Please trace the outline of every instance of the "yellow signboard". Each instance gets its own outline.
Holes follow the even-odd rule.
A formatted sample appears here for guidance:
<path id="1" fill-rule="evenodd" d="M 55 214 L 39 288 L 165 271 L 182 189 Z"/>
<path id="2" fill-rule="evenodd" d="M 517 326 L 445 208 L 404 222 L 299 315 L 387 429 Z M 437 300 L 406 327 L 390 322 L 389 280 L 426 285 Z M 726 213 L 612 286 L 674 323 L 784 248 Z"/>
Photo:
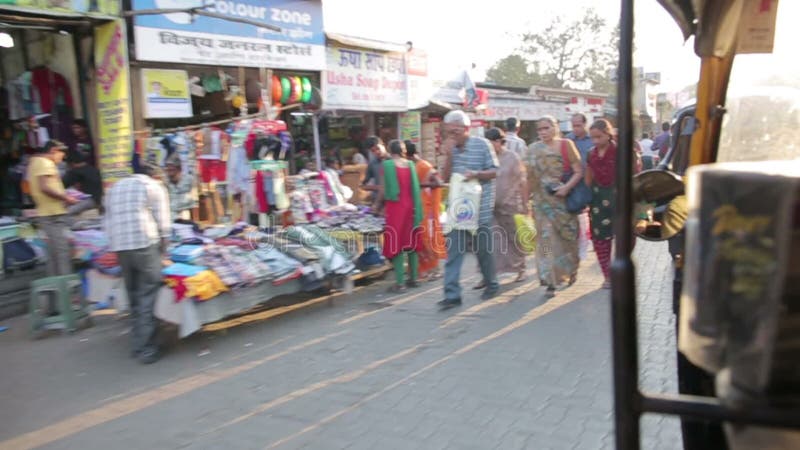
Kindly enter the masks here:
<path id="1" fill-rule="evenodd" d="M 192 107 L 188 85 L 188 75 L 186 71 L 180 70 L 142 69 L 142 91 L 145 95 L 145 118 L 181 118 L 192 117 Z"/>
<path id="2" fill-rule="evenodd" d="M 109 184 L 130 173 L 133 150 L 133 141 L 128 57 L 127 50 L 127 36 L 124 20 L 117 20 L 95 27 L 95 49 L 98 122 L 99 159 L 100 169 L 105 184 Z"/>
<path id="3" fill-rule="evenodd" d="M 5 6 L 18 7 L 21 9 L 40 10 L 56 12 L 71 12 L 115 16 L 120 14 L 120 0 L 0 0 L 0 7 Z"/>

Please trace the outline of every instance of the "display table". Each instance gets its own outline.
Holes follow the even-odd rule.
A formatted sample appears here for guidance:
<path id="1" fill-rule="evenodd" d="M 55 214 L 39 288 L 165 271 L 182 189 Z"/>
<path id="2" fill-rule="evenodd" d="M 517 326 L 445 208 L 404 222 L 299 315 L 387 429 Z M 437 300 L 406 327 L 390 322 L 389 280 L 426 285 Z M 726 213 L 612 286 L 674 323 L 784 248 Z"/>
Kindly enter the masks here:
<path id="1" fill-rule="evenodd" d="M 185 299 L 179 302 L 175 302 L 175 295 L 172 289 L 165 287 L 160 290 L 155 307 L 155 316 L 162 320 L 178 325 L 180 338 L 184 338 L 200 330 L 203 325 L 219 321 L 227 317 L 243 313 L 256 306 L 264 304 L 279 296 L 295 294 L 301 291 L 302 285 L 298 278 L 277 286 L 270 283 L 265 283 L 251 287 L 233 290 L 203 302 L 196 302 L 190 299 Z"/>

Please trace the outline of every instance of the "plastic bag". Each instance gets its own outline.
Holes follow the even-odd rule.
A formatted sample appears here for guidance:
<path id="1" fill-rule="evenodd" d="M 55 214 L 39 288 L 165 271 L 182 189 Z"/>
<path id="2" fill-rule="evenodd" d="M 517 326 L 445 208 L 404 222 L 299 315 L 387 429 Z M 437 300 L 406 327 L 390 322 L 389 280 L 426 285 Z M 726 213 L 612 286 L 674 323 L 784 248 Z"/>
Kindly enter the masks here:
<path id="1" fill-rule="evenodd" d="M 447 214 L 447 219 L 444 230 L 445 234 L 453 230 L 466 230 L 474 233 L 478 228 L 482 188 L 479 182 L 476 180 L 465 181 L 463 175 L 455 173 L 451 176 L 450 183 Z"/>
<path id="2" fill-rule="evenodd" d="M 531 254 L 535 252 L 536 248 L 536 239 L 537 233 L 533 219 L 530 216 L 522 214 L 514 214 L 514 220 L 515 224 L 517 241 L 519 244 L 522 251 L 527 254 Z"/>

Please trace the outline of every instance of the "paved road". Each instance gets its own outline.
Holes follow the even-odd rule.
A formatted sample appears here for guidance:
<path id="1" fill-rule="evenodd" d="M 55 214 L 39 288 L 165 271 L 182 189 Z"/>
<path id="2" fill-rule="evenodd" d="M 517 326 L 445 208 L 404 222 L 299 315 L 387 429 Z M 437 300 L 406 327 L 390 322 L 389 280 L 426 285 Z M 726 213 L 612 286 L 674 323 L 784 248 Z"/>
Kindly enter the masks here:
<path id="1" fill-rule="evenodd" d="M 387 295 L 385 282 L 362 287 L 347 297 L 262 322 L 241 326 L 222 334 L 198 334 L 178 343 L 162 361 L 144 367 L 128 357 L 125 323 L 112 316 L 101 317 L 97 327 L 72 336 L 57 336 L 36 342 L 25 339 L 24 319 L 5 322 L 12 329 L 0 335 L 0 406 L 0 449 L 42 448 L 51 449 L 243 449 L 300 448 L 323 449 L 613 449 L 610 329 L 608 291 L 600 290 L 601 276 L 591 253 L 575 285 L 547 302 L 538 283 L 506 284 L 502 296 L 483 303 L 470 291 L 462 308 L 439 313 L 433 305 L 441 296 L 441 284 L 429 284 L 401 296 Z M 648 390 L 675 392 L 674 321 L 671 313 L 669 261 L 665 244 L 638 243 L 635 256 L 645 269 L 639 273 L 642 384 Z M 642 449 L 679 449 L 680 436 L 676 420 L 650 416 L 644 420 Z M 468 260 L 464 269 L 475 268 L 476 262 Z"/>

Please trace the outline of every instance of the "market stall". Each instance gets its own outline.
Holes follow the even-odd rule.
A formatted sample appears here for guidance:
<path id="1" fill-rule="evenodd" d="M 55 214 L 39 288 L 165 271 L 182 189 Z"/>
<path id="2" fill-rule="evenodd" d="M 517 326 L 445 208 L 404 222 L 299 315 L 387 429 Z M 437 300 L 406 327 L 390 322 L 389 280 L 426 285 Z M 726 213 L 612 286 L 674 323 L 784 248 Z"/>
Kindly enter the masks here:
<path id="1" fill-rule="evenodd" d="M 162 272 L 165 284 L 158 297 L 156 315 L 163 320 L 180 325 L 180 337 L 187 336 L 206 324 L 243 312 L 283 295 L 314 291 L 323 287 L 340 286 L 357 271 L 352 257 L 340 242 L 315 225 L 295 225 L 267 233 L 245 223 L 212 226 L 202 229 L 193 224 L 176 223 L 167 256 L 171 264 L 165 266 Z M 107 239 L 99 224 L 86 224 L 86 229 L 73 231 L 72 237 L 76 258 L 84 262 L 87 268 L 84 275 L 86 294 L 90 301 L 123 310 L 127 308 L 127 300 L 115 255 L 107 252 Z"/>

